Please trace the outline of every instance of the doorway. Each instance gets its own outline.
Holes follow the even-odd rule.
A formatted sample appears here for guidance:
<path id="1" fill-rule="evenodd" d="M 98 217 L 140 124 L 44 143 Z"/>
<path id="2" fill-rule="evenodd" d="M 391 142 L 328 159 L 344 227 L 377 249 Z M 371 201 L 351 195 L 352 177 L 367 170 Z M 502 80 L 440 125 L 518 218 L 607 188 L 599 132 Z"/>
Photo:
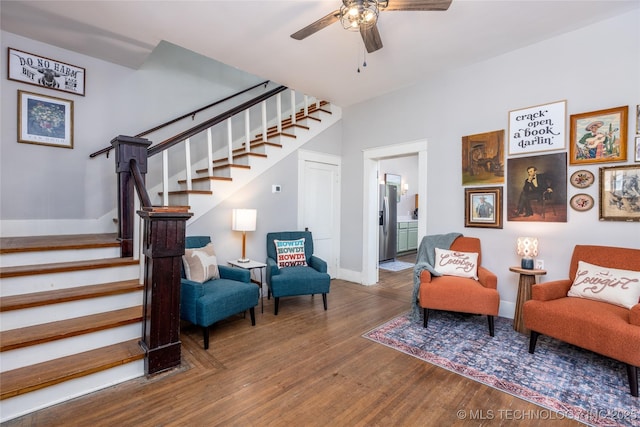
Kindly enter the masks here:
<path id="1" fill-rule="evenodd" d="M 418 183 L 417 187 L 418 201 L 418 237 L 419 241 L 426 233 L 427 226 L 426 208 L 427 171 L 427 140 L 418 141 L 364 150 L 363 185 L 364 189 L 363 212 L 363 268 L 362 285 L 372 285 L 378 282 L 378 203 L 379 161 L 384 158 L 405 156 L 414 154 L 418 154 Z"/>
<path id="2" fill-rule="evenodd" d="M 340 217 L 340 175 L 341 159 L 337 156 L 302 150 L 298 150 L 298 157 L 298 230 L 307 229 L 313 233 L 314 254 L 327 262 L 328 273 L 333 279 L 336 275 L 339 267 Z"/>

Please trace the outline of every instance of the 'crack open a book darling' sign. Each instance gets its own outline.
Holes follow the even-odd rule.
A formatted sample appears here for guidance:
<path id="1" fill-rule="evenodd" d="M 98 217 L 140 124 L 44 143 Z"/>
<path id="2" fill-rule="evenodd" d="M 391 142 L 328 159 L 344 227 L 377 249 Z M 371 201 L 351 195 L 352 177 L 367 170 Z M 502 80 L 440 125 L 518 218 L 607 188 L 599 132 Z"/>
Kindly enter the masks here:
<path id="1" fill-rule="evenodd" d="M 509 111 L 509 155 L 520 154 L 542 151 L 565 149 L 566 109 L 566 101 L 559 101 L 554 103 L 530 107 L 525 109 Z"/>

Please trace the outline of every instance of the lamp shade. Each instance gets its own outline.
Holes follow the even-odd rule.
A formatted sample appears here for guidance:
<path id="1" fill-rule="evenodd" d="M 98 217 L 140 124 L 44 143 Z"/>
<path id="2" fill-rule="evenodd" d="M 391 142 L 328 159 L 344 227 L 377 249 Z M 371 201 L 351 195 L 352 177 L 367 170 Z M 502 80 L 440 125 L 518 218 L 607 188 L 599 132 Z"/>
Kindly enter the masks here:
<path id="1" fill-rule="evenodd" d="M 538 242 L 537 238 L 533 237 L 517 237 L 517 254 L 525 258 L 530 258 L 538 256 Z"/>
<path id="2" fill-rule="evenodd" d="M 232 230 L 237 231 L 256 231 L 256 221 L 257 213 L 256 209 L 233 209 L 232 214 Z"/>

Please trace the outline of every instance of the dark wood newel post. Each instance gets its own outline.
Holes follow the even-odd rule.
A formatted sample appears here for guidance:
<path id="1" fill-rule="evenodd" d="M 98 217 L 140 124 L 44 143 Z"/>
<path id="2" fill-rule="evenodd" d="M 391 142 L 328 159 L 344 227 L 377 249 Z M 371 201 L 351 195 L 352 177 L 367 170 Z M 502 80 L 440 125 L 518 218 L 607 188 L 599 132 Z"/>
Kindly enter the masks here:
<path id="1" fill-rule="evenodd" d="M 157 373 L 181 364 L 180 317 L 180 281 L 182 257 L 185 246 L 186 222 L 193 214 L 186 211 L 188 207 L 153 207 L 137 212 L 144 220 L 144 239 L 143 250 L 145 255 L 143 326 L 142 345 L 146 352 L 145 371 L 147 375 Z"/>
<path id="2" fill-rule="evenodd" d="M 147 171 L 148 146 L 152 143 L 146 139 L 120 135 L 111 141 L 116 153 L 116 171 L 118 175 L 118 190 L 119 238 L 121 242 L 121 257 L 130 257 L 134 255 L 133 239 L 135 219 L 135 208 L 136 186 L 140 196 L 142 209 L 137 212 L 144 221 L 141 234 L 143 240 L 144 272 L 143 323 L 141 345 L 146 352 L 145 363 L 145 373 L 149 375 L 164 371 L 179 365 L 181 361 L 180 318 L 180 294 L 181 260 L 185 247 L 186 221 L 192 216 L 187 207 L 150 207 L 150 200 L 144 184 L 144 177 Z"/>
<path id="3" fill-rule="evenodd" d="M 118 213 L 119 227 L 118 237 L 120 241 L 121 251 L 121 257 L 129 257 L 133 256 L 133 241 L 135 214 L 135 199 L 136 195 L 134 187 L 134 179 L 131 173 L 130 166 L 131 160 L 135 160 L 142 174 L 146 174 L 147 170 L 147 150 L 152 142 L 146 139 L 119 135 L 111 141 L 115 154 L 116 172 L 118 176 Z"/>

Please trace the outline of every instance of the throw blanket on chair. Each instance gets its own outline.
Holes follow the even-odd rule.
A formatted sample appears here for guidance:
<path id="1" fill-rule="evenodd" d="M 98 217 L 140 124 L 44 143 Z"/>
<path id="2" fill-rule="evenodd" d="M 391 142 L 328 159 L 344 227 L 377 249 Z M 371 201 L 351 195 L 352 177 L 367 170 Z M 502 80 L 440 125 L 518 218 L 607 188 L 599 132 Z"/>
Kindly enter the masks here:
<path id="1" fill-rule="evenodd" d="M 422 271 L 427 270 L 434 276 L 440 276 L 441 274 L 435 271 L 434 265 L 435 257 L 435 248 L 444 249 L 449 249 L 454 240 L 458 237 L 463 235 L 460 233 L 447 233 L 449 234 L 430 235 L 423 237 L 418 250 L 414 272 L 413 280 L 412 309 L 411 318 L 416 321 L 420 321 L 420 308 L 418 304 L 418 296 L 420 284 L 420 276 Z"/>

